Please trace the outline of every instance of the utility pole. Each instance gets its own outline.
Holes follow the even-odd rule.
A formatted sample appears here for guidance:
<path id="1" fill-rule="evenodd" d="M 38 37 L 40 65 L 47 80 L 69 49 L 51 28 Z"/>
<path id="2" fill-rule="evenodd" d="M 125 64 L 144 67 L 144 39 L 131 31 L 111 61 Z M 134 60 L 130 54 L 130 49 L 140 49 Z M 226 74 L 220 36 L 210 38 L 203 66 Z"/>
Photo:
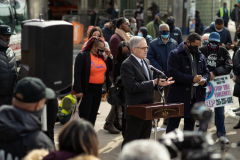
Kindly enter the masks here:
<path id="1" fill-rule="evenodd" d="M 183 0 L 183 10 L 182 25 L 182 32 L 184 36 L 186 33 L 186 29 L 187 15 L 187 9 L 188 3 L 187 5 L 187 0 Z"/>

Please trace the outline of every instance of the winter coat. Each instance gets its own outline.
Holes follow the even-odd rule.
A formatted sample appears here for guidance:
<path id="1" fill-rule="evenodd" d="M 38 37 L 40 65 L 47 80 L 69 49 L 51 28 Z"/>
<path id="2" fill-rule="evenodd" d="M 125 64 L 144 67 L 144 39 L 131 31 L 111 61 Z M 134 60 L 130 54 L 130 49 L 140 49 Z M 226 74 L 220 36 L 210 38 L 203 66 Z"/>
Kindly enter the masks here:
<path id="1" fill-rule="evenodd" d="M 236 52 L 234 57 L 233 60 L 233 70 L 237 75 L 236 84 L 240 84 L 240 50 L 236 50 L 238 51 Z"/>
<path id="2" fill-rule="evenodd" d="M 170 37 L 176 41 L 177 41 L 177 42 L 179 45 L 182 41 L 183 43 L 182 33 L 180 29 L 181 28 L 175 27 L 174 26 L 173 30 L 170 31 Z"/>
<path id="3" fill-rule="evenodd" d="M 69 151 L 60 150 L 58 151 L 54 151 L 50 153 L 42 159 L 45 160 L 66 160 L 70 158 L 73 158 L 77 156 L 78 155 L 73 152 Z"/>
<path id="4" fill-rule="evenodd" d="M 156 31 L 154 23 L 154 21 L 149 22 L 146 26 L 147 30 L 148 30 L 148 34 L 152 36 L 153 39 L 157 38 L 156 35 Z M 162 24 L 166 23 L 165 22 L 161 21 L 159 25 Z"/>
<path id="5" fill-rule="evenodd" d="M 46 136 L 46 134 L 41 131 L 41 123 L 39 120 L 39 118 L 30 112 L 17 108 L 13 106 L 6 105 L 2 105 L 0 109 L 0 157 L 5 157 L 5 159 L 0 159 L 2 160 L 13 159 L 21 159 L 27 155 L 29 151 L 30 151 L 34 149 L 42 149 L 42 148 L 50 150 L 54 150 L 54 145 L 52 141 Z"/>
<path id="6" fill-rule="evenodd" d="M 147 55 L 147 57 L 150 61 L 151 65 L 152 65 L 156 68 L 163 71 L 164 72 L 167 77 L 168 75 L 167 66 L 167 62 L 169 54 L 171 51 L 178 47 L 178 45 L 176 41 L 170 37 L 167 43 L 165 44 L 159 36 L 158 38 L 154 39 L 150 44 L 149 49 Z M 154 79 L 156 77 L 155 72 L 153 75 Z"/>
<path id="7" fill-rule="evenodd" d="M 224 29 L 220 32 L 218 32 L 220 35 L 220 43 L 224 43 L 226 46 L 227 44 L 228 43 L 232 44 L 232 41 L 230 31 L 225 27 L 222 28 Z M 217 32 L 215 29 L 215 23 L 213 23 L 203 31 L 203 34 L 208 33 Z"/>
<path id="8" fill-rule="evenodd" d="M 87 50 L 87 51 L 80 52 L 77 56 L 75 60 L 74 71 L 74 90 L 76 93 L 83 93 L 83 95 L 86 95 L 88 88 L 90 74 L 91 62 L 91 55 L 90 51 Z M 108 57 L 105 62 L 107 69 L 106 73 L 105 74 L 106 77 L 107 91 L 111 85 L 111 83 L 109 79 L 109 72 L 112 70 L 113 66 L 112 59 L 109 57 Z"/>
<path id="9" fill-rule="evenodd" d="M 13 94 L 13 91 L 16 83 L 17 77 L 17 66 L 16 62 L 15 55 L 10 47 L 6 48 L 4 48 L 0 46 L 0 96 L 9 96 Z"/>
<path id="10" fill-rule="evenodd" d="M 111 38 L 109 42 L 109 46 L 110 46 L 111 53 L 113 56 L 113 63 L 114 65 L 117 61 L 117 52 L 118 46 L 121 41 L 123 41 L 123 40 L 119 34 L 115 33 Z M 114 66 L 113 64 L 113 69 L 110 73 L 110 76 L 114 76 Z"/>
<path id="11" fill-rule="evenodd" d="M 111 38 L 114 33 L 115 32 L 113 32 L 105 26 L 102 28 L 102 32 L 106 42 L 109 43 L 109 42 Z"/>
<path id="12" fill-rule="evenodd" d="M 190 117 L 190 113 L 192 104 L 190 104 L 191 100 L 191 94 L 193 85 L 193 81 L 194 77 L 192 73 L 192 67 L 190 59 L 186 53 L 185 42 L 182 42 L 177 48 L 170 52 L 168 59 L 168 73 L 169 77 L 173 77 L 173 80 L 175 80 L 175 83 L 171 84 L 169 90 L 167 100 L 168 103 L 177 103 L 179 102 L 184 103 L 184 117 L 186 118 Z M 202 77 L 206 79 L 206 81 L 205 85 L 200 85 L 196 87 L 196 102 L 205 101 L 206 90 L 205 88 L 206 86 L 209 82 L 210 77 L 210 73 L 207 67 L 207 64 L 205 60 L 205 56 L 199 51 L 198 50 L 197 57 L 197 75 L 202 75 Z"/>
<path id="13" fill-rule="evenodd" d="M 225 75 L 230 73 L 232 69 L 232 61 L 229 53 L 225 48 L 220 46 L 214 53 L 210 53 L 208 45 L 207 45 L 202 47 L 198 50 L 200 50 L 203 55 L 204 53 L 205 59 L 206 57 L 207 66 L 210 72 L 213 72 L 214 75 L 217 76 Z M 214 58 L 217 58 L 215 61 Z M 216 65 L 216 67 L 213 66 Z M 209 65 L 208 63 L 209 61 Z"/>

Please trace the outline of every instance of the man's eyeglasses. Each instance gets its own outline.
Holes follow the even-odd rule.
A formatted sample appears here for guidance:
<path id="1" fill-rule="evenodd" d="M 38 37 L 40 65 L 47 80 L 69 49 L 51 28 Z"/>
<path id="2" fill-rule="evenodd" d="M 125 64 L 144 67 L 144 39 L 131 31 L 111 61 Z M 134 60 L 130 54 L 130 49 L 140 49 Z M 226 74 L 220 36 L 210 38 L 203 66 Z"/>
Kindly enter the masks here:
<path id="1" fill-rule="evenodd" d="M 148 50 L 149 48 L 149 46 L 145 47 L 134 47 L 136 48 L 144 50 Z"/>

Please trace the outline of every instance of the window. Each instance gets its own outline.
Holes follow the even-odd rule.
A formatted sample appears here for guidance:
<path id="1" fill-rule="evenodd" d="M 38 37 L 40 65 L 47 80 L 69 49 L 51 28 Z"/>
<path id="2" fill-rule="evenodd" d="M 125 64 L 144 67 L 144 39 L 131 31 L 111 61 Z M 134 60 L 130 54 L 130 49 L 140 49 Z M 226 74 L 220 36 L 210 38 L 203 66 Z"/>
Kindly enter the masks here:
<path id="1" fill-rule="evenodd" d="M 14 8 L 15 12 L 16 12 L 14 16 L 15 18 L 15 29 L 17 33 L 21 31 L 21 22 L 28 19 L 27 8 L 27 4 L 26 0 L 16 0 L 16 2 Z"/>
<path id="2" fill-rule="evenodd" d="M 10 5 L 2 4 L 0 4 L 0 25 L 7 25 L 11 27 L 12 30 L 13 28 L 13 24 L 12 13 L 10 7 Z"/>

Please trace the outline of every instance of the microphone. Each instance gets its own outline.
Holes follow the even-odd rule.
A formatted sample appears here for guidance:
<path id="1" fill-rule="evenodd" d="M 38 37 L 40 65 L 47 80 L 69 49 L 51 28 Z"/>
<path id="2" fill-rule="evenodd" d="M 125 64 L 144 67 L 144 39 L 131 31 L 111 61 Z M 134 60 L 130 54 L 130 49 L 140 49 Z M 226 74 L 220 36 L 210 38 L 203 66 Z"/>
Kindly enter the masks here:
<path id="1" fill-rule="evenodd" d="M 153 71 L 163 76 L 165 76 L 165 74 L 161 71 L 157 69 L 151 65 L 148 65 L 148 68 Z"/>

